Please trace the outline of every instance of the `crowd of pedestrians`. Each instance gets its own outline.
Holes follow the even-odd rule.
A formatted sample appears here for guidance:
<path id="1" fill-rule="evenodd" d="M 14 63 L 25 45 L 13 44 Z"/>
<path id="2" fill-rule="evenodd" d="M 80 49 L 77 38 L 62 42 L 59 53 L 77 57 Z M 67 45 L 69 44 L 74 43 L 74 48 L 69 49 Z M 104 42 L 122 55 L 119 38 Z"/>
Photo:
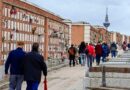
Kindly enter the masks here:
<path id="1" fill-rule="evenodd" d="M 78 47 L 77 47 L 72 44 L 68 51 L 70 63 L 69 61 L 69 64 L 71 68 L 71 64 L 73 61 L 73 66 L 75 66 L 75 62 L 79 61 L 78 62 L 80 63 L 77 63 L 82 65 L 80 66 L 84 66 L 86 63 L 88 67 L 92 67 L 93 64 L 96 60 L 96 65 L 99 65 L 101 61 L 102 62 L 106 62 L 107 61 L 109 57 L 114 58 L 116 58 L 118 53 L 119 45 L 117 43 L 113 42 L 109 44 L 105 43 L 107 42 L 100 43 L 102 42 L 97 42 L 97 44 L 89 43 L 85 43 L 83 40 L 83 43 L 82 41 Z M 121 44 L 123 45 L 120 45 L 124 51 L 128 49 L 126 48 L 130 49 L 130 43 L 127 44 L 125 41 Z M 73 47 L 73 51 L 72 49 Z M 76 58 L 77 57 L 79 58 Z"/>

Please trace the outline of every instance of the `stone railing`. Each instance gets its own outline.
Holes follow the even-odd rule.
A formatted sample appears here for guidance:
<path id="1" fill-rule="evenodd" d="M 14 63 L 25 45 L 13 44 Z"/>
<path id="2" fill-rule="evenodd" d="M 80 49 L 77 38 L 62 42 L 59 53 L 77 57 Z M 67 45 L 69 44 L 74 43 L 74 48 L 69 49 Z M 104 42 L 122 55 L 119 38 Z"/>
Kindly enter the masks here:
<path id="1" fill-rule="evenodd" d="M 126 52 L 124 53 L 117 58 L 116 58 L 109 60 L 109 62 L 102 63 L 100 66 L 96 67 L 94 67 L 90 68 L 86 77 L 84 77 L 84 90 L 90 90 L 88 89 L 93 90 L 130 90 L 130 82 L 129 84 L 130 80 L 130 53 Z"/>
<path id="2" fill-rule="evenodd" d="M 130 90 L 130 82 L 129 84 L 130 80 L 130 67 L 94 67 L 90 69 L 89 72 L 89 76 L 84 78 L 84 81 L 85 79 L 86 83 L 84 83 L 84 90 L 87 90 L 91 88 L 91 89 L 93 88 L 106 87 L 121 88 L 125 90 L 126 89 Z"/>

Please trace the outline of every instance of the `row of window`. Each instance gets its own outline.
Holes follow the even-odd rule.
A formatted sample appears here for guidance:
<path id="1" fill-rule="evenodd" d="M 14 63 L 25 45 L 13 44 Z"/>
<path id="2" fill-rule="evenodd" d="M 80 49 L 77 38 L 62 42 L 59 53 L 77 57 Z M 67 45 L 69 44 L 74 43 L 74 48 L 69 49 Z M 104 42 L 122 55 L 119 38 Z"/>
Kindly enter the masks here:
<path id="1" fill-rule="evenodd" d="M 2 43 L 2 52 L 8 52 L 8 51 L 16 49 L 16 43 Z M 32 45 L 33 44 L 25 44 L 23 49 L 27 52 L 31 51 Z M 40 44 L 39 50 L 42 51 L 44 51 L 44 45 L 42 44 Z"/>
<path id="2" fill-rule="evenodd" d="M 57 59 L 61 59 L 62 58 L 61 53 L 53 54 L 55 53 L 50 53 L 49 56 L 50 58 Z"/>
<path id="3" fill-rule="evenodd" d="M 12 32 L 2 31 L 2 38 L 3 42 L 7 40 L 11 40 L 24 41 L 36 42 L 40 41 L 38 42 L 44 42 L 44 36 L 43 35 L 39 36 L 40 35 L 35 35 L 24 33 L 20 33 Z"/>
<path id="4" fill-rule="evenodd" d="M 44 33 L 44 27 L 38 27 L 28 24 L 18 22 L 11 20 L 5 20 L 3 21 L 4 27 L 4 28 L 9 29 L 15 30 L 28 32 L 32 32 L 33 29 L 36 29 L 36 33 Z"/>
<path id="5" fill-rule="evenodd" d="M 20 10 L 19 11 L 16 9 L 15 8 L 16 12 L 17 13 L 13 14 L 11 12 L 12 8 L 6 8 L 6 6 L 3 10 L 3 15 L 6 17 L 14 18 L 15 19 L 23 21 L 26 21 L 30 23 L 36 23 L 34 24 L 44 25 L 45 18 L 44 17 L 40 17 L 35 15 L 32 15 L 31 13 Z"/>
<path id="6" fill-rule="evenodd" d="M 61 46 L 58 47 L 53 45 L 51 45 L 48 47 L 48 51 L 55 52 L 60 52 L 64 51 L 65 48 Z"/>
<path id="7" fill-rule="evenodd" d="M 65 28 L 64 25 L 61 24 L 53 21 L 49 21 L 49 27 L 50 29 L 54 29 L 54 30 L 63 32 Z"/>

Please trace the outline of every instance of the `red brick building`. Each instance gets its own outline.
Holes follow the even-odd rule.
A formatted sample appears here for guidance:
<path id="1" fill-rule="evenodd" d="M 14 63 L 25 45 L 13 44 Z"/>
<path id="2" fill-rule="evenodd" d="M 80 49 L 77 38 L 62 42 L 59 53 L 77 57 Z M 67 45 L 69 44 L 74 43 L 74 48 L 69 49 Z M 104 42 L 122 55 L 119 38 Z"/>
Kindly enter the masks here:
<path id="1" fill-rule="evenodd" d="M 100 34 L 97 29 L 88 23 L 84 22 L 75 22 L 77 23 L 72 23 L 71 39 L 72 44 L 77 45 L 78 45 L 83 41 L 87 42 L 85 43 L 90 43 L 90 42 L 94 44 L 95 44 L 99 41 L 100 37 Z"/>
<path id="2" fill-rule="evenodd" d="M 104 28 L 106 27 L 100 26 L 94 26 L 97 30 L 100 35 L 99 39 L 100 37 L 99 41 L 110 43 L 111 41 L 111 33 Z"/>
<path id="3" fill-rule="evenodd" d="M 16 48 L 16 43 L 17 41 L 21 41 L 25 42 L 25 46 L 24 48 L 26 52 L 27 52 L 31 51 L 31 47 L 33 42 L 38 42 L 40 45 L 40 52 L 43 56 L 44 55 L 46 61 L 50 56 L 50 58 L 59 59 L 61 58 L 61 54 L 65 52 L 67 44 L 70 42 L 68 42 L 69 38 L 69 26 L 61 21 L 63 21 L 63 19 L 62 18 L 46 10 L 39 7 L 35 6 L 32 4 L 25 1 L 17 0 L 0 0 L 0 49 L 1 47 L 0 54 L 0 62 L 2 62 L 6 59 L 8 54 L 10 50 L 12 50 Z"/>

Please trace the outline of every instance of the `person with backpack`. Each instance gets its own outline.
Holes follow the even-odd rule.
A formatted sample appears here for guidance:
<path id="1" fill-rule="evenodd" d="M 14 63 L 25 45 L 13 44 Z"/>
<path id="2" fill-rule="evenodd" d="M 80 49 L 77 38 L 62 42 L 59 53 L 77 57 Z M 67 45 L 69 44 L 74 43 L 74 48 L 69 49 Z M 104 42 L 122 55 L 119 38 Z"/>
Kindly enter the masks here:
<path id="1" fill-rule="evenodd" d="M 99 41 L 95 47 L 96 59 L 96 64 L 99 65 L 100 64 L 100 60 L 102 55 L 102 47 Z"/>
<path id="2" fill-rule="evenodd" d="M 117 47 L 116 43 L 114 42 L 113 42 L 110 47 L 111 55 L 112 58 L 116 57 Z"/>
<path id="3" fill-rule="evenodd" d="M 105 41 L 102 45 L 102 62 L 106 62 L 106 57 L 108 56 L 110 51 L 108 46 L 106 42 Z"/>
<path id="4" fill-rule="evenodd" d="M 75 61 L 76 49 L 73 44 L 72 44 L 68 51 L 69 57 L 69 64 L 71 68 L 71 64 L 72 62 L 74 67 L 75 65 Z"/>
<path id="5" fill-rule="evenodd" d="M 81 66 L 84 66 L 85 64 L 86 59 L 85 50 L 86 46 L 84 41 L 82 42 L 81 43 L 79 47 L 79 53 L 81 61 Z"/>

